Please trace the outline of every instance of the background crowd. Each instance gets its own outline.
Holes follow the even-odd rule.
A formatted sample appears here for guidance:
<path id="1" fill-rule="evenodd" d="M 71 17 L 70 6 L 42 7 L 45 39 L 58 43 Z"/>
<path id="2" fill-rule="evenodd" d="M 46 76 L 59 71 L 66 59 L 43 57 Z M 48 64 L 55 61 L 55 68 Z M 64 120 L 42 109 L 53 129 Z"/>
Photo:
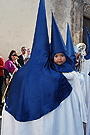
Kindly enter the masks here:
<path id="1" fill-rule="evenodd" d="M 29 48 L 27 49 L 24 45 L 21 49 L 21 53 L 19 56 L 16 50 L 11 50 L 11 52 L 10 52 L 7 60 L 5 61 L 3 57 L 4 56 L 0 56 L 0 115 L 2 115 L 2 110 L 3 106 L 2 97 L 4 91 L 3 89 L 3 85 L 5 86 L 4 88 L 8 86 L 9 86 L 8 89 L 9 90 L 10 85 L 10 81 L 9 81 L 13 73 L 15 72 L 21 67 L 26 64 L 27 61 L 29 60 L 31 52 L 31 49 Z M 7 98 L 7 95 L 6 96 Z"/>

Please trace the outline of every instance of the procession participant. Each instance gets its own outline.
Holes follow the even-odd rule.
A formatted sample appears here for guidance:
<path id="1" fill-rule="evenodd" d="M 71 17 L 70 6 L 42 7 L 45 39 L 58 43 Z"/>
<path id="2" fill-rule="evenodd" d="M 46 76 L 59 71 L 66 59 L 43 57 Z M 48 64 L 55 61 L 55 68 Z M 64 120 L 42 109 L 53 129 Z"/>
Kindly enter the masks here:
<path id="1" fill-rule="evenodd" d="M 75 51 L 78 53 L 79 53 L 80 55 L 79 50 L 78 50 L 79 48 L 74 50 L 73 41 L 72 41 L 71 32 L 70 32 L 69 24 L 67 24 L 67 40 L 66 40 L 66 48 L 67 48 L 67 53 L 70 59 L 72 60 L 73 63 L 74 63 L 75 67 L 76 67 L 77 59 L 76 59 Z M 84 96 L 84 100 L 86 96 L 86 85 L 85 85 L 85 78 L 82 73 L 79 73 L 78 70 L 76 69 L 80 81 L 81 89 L 82 89 L 83 95 Z M 81 45 L 81 42 L 80 45 Z M 83 44 L 83 43 L 82 44 Z M 79 44 L 78 44 L 79 45 Z M 80 47 L 80 46 L 79 47 Z"/>
<path id="2" fill-rule="evenodd" d="M 69 83 L 70 83 L 72 87 L 72 91 L 70 95 L 61 103 L 57 110 L 59 110 L 57 114 L 58 125 L 57 122 L 55 124 L 59 133 L 59 134 L 68 135 L 70 134 L 75 135 L 77 134 L 82 135 L 84 134 L 83 126 L 83 122 L 86 122 L 87 120 L 87 110 L 84 99 L 81 87 L 80 82 L 78 75 L 78 73 L 76 71 L 75 66 L 71 60 L 68 56 L 66 52 L 66 50 L 63 40 L 61 45 L 60 38 L 61 40 L 61 35 L 54 19 L 54 16 L 52 19 L 52 38 L 51 43 L 52 61 L 53 61 L 53 57 L 55 60 L 55 56 L 57 60 L 56 64 L 54 63 L 53 63 L 53 67 L 56 71 L 61 73 L 62 72 L 67 79 Z M 64 60 L 66 59 L 63 64 L 63 58 Z M 55 117 L 56 119 L 56 115 L 54 115 Z M 61 65 L 59 64 L 62 63 Z"/>
<path id="3" fill-rule="evenodd" d="M 83 67 L 83 71 L 85 75 L 86 87 L 86 89 L 87 93 L 86 98 L 88 109 L 87 123 L 86 126 L 86 135 L 89 135 L 90 133 L 90 35 L 87 28 L 86 27 L 87 35 L 87 56 L 86 54 L 85 59 Z"/>
<path id="4" fill-rule="evenodd" d="M 61 73 L 53 69 L 53 66 L 50 61 L 50 52 L 48 35 L 46 19 L 45 5 L 44 0 L 40 0 L 40 4 L 39 6 L 37 20 L 34 39 L 32 51 L 31 56 L 29 60 L 26 65 L 21 67 L 15 74 L 12 80 L 11 86 L 9 91 L 7 101 L 6 99 L 6 104 L 4 107 L 2 119 L 2 135 L 24 135 L 28 134 L 37 135 L 48 135 L 55 134 L 55 135 L 59 134 L 57 129 L 56 128 L 57 125 L 53 125 L 55 121 L 57 121 L 57 115 L 56 118 L 55 120 L 54 113 L 53 114 L 54 110 L 56 115 L 58 114 L 55 110 L 56 110 L 59 106 L 62 101 L 64 100 L 71 94 L 72 88 L 70 84 L 67 80 L 65 76 Z"/>
<path id="5" fill-rule="evenodd" d="M 82 73 L 83 71 L 85 78 L 86 90 L 86 94 L 85 101 L 88 109 L 89 105 L 88 107 L 89 103 L 89 98 L 90 84 L 90 73 L 89 75 L 90 71 L 90 35 L 87 28 L 86 27 L 87 35 L 87 52 L 85 58 L 84 56 L 84 60 L 82 64 Z"/>

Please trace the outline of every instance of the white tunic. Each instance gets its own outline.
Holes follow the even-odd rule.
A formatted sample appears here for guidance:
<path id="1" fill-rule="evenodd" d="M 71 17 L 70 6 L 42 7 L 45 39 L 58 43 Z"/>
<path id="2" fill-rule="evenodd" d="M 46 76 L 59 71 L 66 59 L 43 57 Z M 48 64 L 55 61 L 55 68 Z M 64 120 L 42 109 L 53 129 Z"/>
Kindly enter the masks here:
<path id="1" fill-rule="evenodd" d="M 88 108 L 87 122 L 86 127 L 86 135 L 90 135 L 90 104 L 89 105 Z M 89 92 L 89 97 L 90 97 L 90 90 Z M 90 103 L 90 99 L 90 98 L 89 98 L 89 104 Z"/>
<path id="2" fill-rule="evenodd" d="M 86 122 L 87 120 L 87 116 L 86 118 L 87 111 L 84 100 L 83 95 L 81 88 L 79 79 L 78 78 L 78 74 L 74 71 L 70 73 L 64 73 L 65 77 L 66 76 L 72 87 L 72 91 L 70 95 L 63 101 L 61 103 L 56 109 L 37 120 L 25 122 L 19 122 L 14 119 L 8 112 L 3 109 L 2 124 L 2 131 L 1 135 L 84 135 L 83 127 L 83 123 L 82 121 Z"/>
<path id="3" fill-rule="evenodd" d="M 76 72 L 78 73 L 78 75 L 81 87 L 82 93 L 83 91 L 84 100 L 86 100 L 86 88 L 85 77 L 83 73 Z"/>
<path id="4" fill-rule="evenodd" d="M 88 108 L 88 114 L 87 118 L 86 131 L 86 135 L 90 135 L 90 76 L 88 74 L 90 71 L 90 59 L 86 60 L 85 60 L 83 64 L 83 71 L 85 76 L 86 90 L 86 94 L 85 101 Z"/>
<path id="5" fill-rule="evenodd" d="M 88 109 L 89 100 L 89 96 L 90 86 L 90 76 L 88 74 L 90 71 L 90 58 L 89 60 L 85 60 L 83 64 L 82 62 L 83 66 L 82 64 L 82 72 L 84 73 L 85 79 L 86 88 L 86 92 L 85 101 Z"/>

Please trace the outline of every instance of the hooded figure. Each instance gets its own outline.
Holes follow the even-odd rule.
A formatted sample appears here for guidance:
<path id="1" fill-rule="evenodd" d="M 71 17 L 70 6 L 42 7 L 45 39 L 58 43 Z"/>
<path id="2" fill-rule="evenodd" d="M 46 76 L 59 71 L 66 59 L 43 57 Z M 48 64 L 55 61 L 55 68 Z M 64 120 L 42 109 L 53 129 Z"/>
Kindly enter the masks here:
<path id="1" fill-rule="evenodd" d="M 75 55 L 75 51 L 76 53 L 81 53 L 78 50 L 76 46 L 74 51 L 73 41 L 72 41 L 71 32 L 70 32 L 69 24 L 67 23 L 67 41 L 66 41 L 67 54 L 68 54 L 68 56 L 72 61 L 74 63 L 74 66 L 76 64 L 76 55 Z M 80 81 L 81 88 L 83 93 L 84 99 L 86 98 L 86 85 L 85 85 L 85 79 L 82 73 L 79 73 L 76 68 L 76 71 L 78 75 L 78 77 Z M 81 44 L 81 43 L 80 43 Z M 78 45 L 79 45 L 79 44 Z M 80 62 L 79 62 L 80 63 Z M 76 67 L 76 66 L 75 67 Z"/>
<path id="2" fill-rule="evenodd" d="M 72 91 L 70 95 L 62 102 L 61 103 L 59 107 L 58 107 L 54 113 L 55 119 L 58 121 L 54 121 L 55 129 L 54 131 L 59 131 L 58 132 L 58 133 L 56 132 L 56 135 L 76 135 L 76 134 L 80 135 L 84 135 L 83 124 L 83 122 L 87 123 L 87 110 L 84 99 L 81 87 L 80 82 L 78 75 L 78 73 L 76 71 L 75 66 L 71 60 L 68 56 L 66 52 L 66 50 L 65 45 L 59 30 L 53 15 L 52 13 L 52 29 L 51 46 L 51 61 L 53 64 L 53 68 L 58 72 L 62 72 L 67 79 L 69 83 L 70 83 L 72 87 Z M 62 64 L 61 65 L 54 62 L 54 57 L 59 56 L 60 56 L 60 53 L 62 58 L 64 53 L 64 57 L 66 57 L 66 61 Z M 57 115 L 55 115 L 55 114 L 57 111 Z M 61 59 L 60 57 L 59 59 Z"/>
<path id="3" fill-rule="evenodd" d="M 2 127 L 2 135 L 29 135 L 27 134 L 36 135 L 48 135 L 52 133 L 53 133 L 53 124 L 51 123 L 54 121 L 53 112 L 70 94 L 72 90 L 72 88 L 70 84 L 62 73 L 58 72 L 54 69 L 50 59 L 50 51 L 48 34 L 47 27 L 46 15 L 45 8 L 45 4 L 44 0 L 40 0 L 37 19 L 35 32 L 31 56 L 28 62 L 16 72 L 12 80 L 10 90 L 8 94 L 8 99 L 7 97 L 6 102 L 3 110 Z M 53 121 L 52 121 L 52 117 L 53 117 Z M 50 117 L 46 117 L 49 116 L 50 114 Z"/>
<path id="4" fill-rule="evenodd" d="M 86 135 L 89 135 L 90 133 L 90 35 L 87 28 L 86 27 L 87 35 L 87 55 L 85 56 L 85 60 L 83 66 L 83 71 L 85 76 L 86 90 L 86 99 L 85 97 L 86 100 L 86 104 L 88 108 L 88 114 L 87 118 L 86 131 Z"/>
<path id="5" fill-rule="evenodd" d="M 71 59 L 74 64 L 75 68 L 76 66 L 76 71 L 79 71 L 80 73 L 80 61 L 78 57 L 78 59 L 76 58 L 80 55 L 76 52 L 78 51 L 75 52 L 72 39 L 70 30 L 69 25 L 67 22 L 67 36 L 66 45 L 68 57 Z M 76 49 L 76 48 L 75 47 L 75 49 Z M 75 55 L 75 53 L 76 53 L 76 54 Z M 78 55 L 78 56 L 77 57 L 77 55 Z"/>
<path id="6" fill-rule="evenodd" d="M 84 73 L 86 88 L 86 95 L 85 99 L 87 107 L 88 109 L 89 102 L 89 98 L 90 84 L 90 35 L 87 28 L 86 27 L 87 37 L 87 55 L 84 57 L 85 59 L 82 66 L 83 71 L 82 72 Z"/>
<path id="7" fill-rule="evenodd" d="M 52 35 L 51 40 L 52 40 L 51 43 L 51 57 L 53 62 L 54 55 L 60 52 L 64 54 L 67 60 L 66 61 L 63 65 L 60 66 L 60 69 L 59 66 L 54 63 L 54 67 L 61 72 L 70 72 L 74 70 L 75 70 L 75 68 L 74 64 L 70 58 L 68 57 L 67 52 L 63 39 L 59 30 L 56 24 L 55 19 L 54 18 L 52 13 L 52 33 L 51 37 Z"/>

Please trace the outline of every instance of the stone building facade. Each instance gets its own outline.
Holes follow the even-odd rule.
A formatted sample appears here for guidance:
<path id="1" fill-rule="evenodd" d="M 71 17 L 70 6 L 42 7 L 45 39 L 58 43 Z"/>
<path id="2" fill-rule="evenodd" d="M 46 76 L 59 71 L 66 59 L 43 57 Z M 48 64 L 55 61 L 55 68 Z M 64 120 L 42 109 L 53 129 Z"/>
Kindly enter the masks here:
<path id="1" fill-rule="evenodd" d="M 84 42 L 86 45 L 86 26 L 88 29 L 90 33 L 90 0 L 54 0 L 49 2 L 51 2 L 51 8 L 54 13 L 56 21 L 59 27 L 63 37 L 63 38 L 66 43 L 66 36 L 67 22 L 69 23 L 71 31 L 73 41 L 74 45 L 74 46 L 79 43 L 82 42 Z"/>
<path id="2" fill-rule="evenodd" d="M 85 44 L 87 43 L 86 38 L 86 28 L 87 26 L 89 33 L 90 31 L 90 0 L 85 0 L 87 1 L 81 0 L 76 0 L 72 1 L 71 18 L 72 18 L 71 21 L 71 26 L 72 36 L 74 44 L 75 45 L 80 42 L 84 42 Z"/>

